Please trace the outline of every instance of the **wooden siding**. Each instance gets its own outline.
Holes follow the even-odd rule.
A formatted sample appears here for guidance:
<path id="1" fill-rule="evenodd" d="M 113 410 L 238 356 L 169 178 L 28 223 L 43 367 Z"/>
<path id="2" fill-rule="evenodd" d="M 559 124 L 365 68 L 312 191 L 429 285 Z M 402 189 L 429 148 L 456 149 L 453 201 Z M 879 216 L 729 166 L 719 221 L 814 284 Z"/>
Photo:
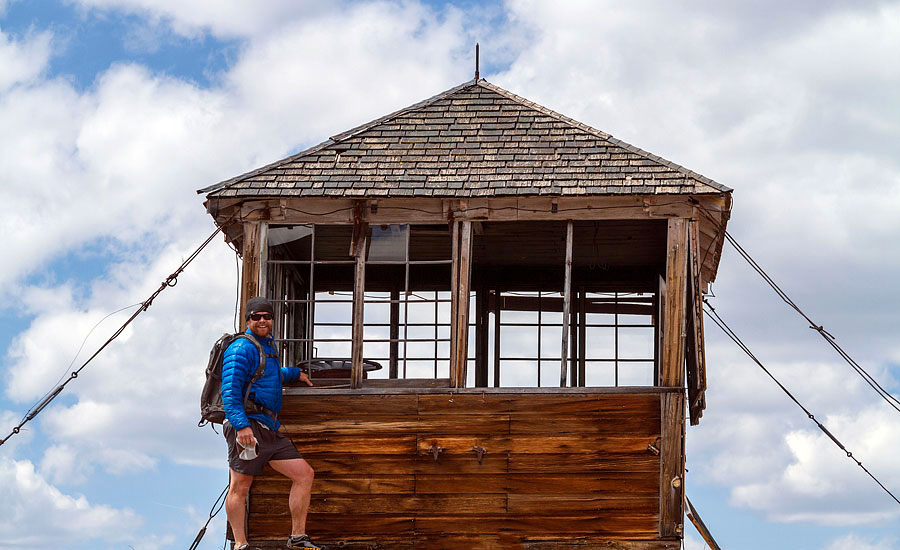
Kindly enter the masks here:
<path id="1" fill-rule="evenodd" d="M 649 549 L 678 548 L 677 541 L 660 540 L 660 456 L 648 447 L 660 448 L 662 398 L 672 392 L 642 393 L 493 393 L 286 394 L 282 419 L 287 433 L 316 471 L 308 528 L 315 540 L 334 545 L 342 541 L 351 548 L 401 548 L 443 548 L 465 544 L 467 548 L 595 548 Z M 251 540 L 281 545 L 291 526 L 286 500 L 290 482 L 269 468 L 254 482 L 249 502 L 249 533 Z M 486 450 L 479 463 L 476 447 Z"/>

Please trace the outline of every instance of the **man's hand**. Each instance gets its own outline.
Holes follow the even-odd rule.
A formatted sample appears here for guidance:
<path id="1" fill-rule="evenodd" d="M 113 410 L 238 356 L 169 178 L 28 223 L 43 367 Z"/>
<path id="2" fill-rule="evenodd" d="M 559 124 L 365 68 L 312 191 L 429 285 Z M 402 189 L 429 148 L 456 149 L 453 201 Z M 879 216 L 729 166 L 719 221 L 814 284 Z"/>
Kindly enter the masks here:
<path id="1" fill-rule="evenodd" d="M 248 426 L 237 431 L 236 438 L 239 443 L 244 447 L 250 447 L 256 445 L 256 440 L 253 434 L 251 427 Z"/>
<path id="2" fill-rule="evenodd" d="M 313 386 L 314 384 L 313 383 L 309 378 L 308 374 L 304 372 L 301 372 L 299 379 L 302 382 L 309 386 Z"/>

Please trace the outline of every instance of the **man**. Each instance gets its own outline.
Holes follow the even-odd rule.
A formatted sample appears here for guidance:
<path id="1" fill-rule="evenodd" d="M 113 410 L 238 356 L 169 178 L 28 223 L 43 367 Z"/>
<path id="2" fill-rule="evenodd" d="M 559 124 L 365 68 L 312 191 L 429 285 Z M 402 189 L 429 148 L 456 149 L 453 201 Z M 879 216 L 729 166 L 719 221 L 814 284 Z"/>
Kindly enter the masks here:
<path id="1" fill-rule="evenodd" d="M 288 502 L 292 520 L 292 530 L 286 548 L 293 550 L 327 548 L 313 543 L 306 534 L 306 521 L 314 472 L 288 438 L 277 431 L 281 425 L 277 418 L 282 406 L 282 382 L 299 380 L 309 385 L 313 385 L 306 374 L 296 367 L 281 367 L 272 335 L 274 312 L 272 304 L 263 297 L 255 297 L 248 301 L 246 309 L 247 333 L 261 344 L 266 354 L 265 372 L 250 388 L 246 411 L 244 405 L 244 392 L 259 363 L 258 351 L 253 342 L 243 338 L 237 339 L 229 345 L 224 354 L 222 376 L 222 400 L 226 417 L 223 428 L 228 445 L 228 458 L 230 470 L 230 485 L 225 506 L 237 550 L 254 550 L 247 542 L 245 527 L 246 512 L 245 504 L 254 476 L 261 474 L 266 463 L 293 481 Z M 240 457 L 245 448 L 250 449 L 246 456 L 256 450 L 256 458 L 246 459 Z"/>

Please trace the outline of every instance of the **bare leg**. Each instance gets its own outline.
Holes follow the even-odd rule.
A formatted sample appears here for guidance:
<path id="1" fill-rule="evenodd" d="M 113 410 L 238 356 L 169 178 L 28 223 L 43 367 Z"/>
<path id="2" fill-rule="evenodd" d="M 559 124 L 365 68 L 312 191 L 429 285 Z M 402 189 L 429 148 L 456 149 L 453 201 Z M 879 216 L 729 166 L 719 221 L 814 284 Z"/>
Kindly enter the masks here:
<path id="1" fill-rule="evenodd" d="M 238 547 L 248 542 L 246 536 L 245 528 L 246 516 L 246 499 L 253 481 L 254 477 L 250 475 L 239 473 L 230 468 L 230 479 L 229 490 L 226 498 L 225 505 L 226 512 L 235 540 L 235 547 Z"/>
<path id="2" fill-rule="evenodd" d="M 309 507 L 311 490 L 314 477 L 314 469 L 302 458 L 286 460 L 274 460 L 269 463 L 272 468 L 292 480 L 292 484 L 289 497 L 289 507 L 292 519 L 292 535 L 306 534 L 306 519 Z"/>

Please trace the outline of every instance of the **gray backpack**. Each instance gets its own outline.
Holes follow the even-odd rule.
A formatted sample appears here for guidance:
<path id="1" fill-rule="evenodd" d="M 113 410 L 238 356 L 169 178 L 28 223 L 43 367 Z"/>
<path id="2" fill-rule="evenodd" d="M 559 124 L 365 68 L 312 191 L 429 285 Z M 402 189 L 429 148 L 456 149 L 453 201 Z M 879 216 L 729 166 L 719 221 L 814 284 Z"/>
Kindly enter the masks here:
<path id="1" fill-rule="evenodd" d="M 225 421 L 225 413 L 221 397 L 222 371 L 224 354 L 229 345 L 239 338 L 243 338 L 253 342 L 257 349 L 259 357 L 259 364 L 255 372 L 244 390 L 243 397 L 245 412 L 261 412 L 269 414 L 267 410 L 255 403 L 248 403 L 249 392 L 252 385 L 263 375 L 266 365 L 266 354 L 261 344 L 254 338 L 245 333 L 237 333 L 235 334 L 226 334 L 216 341 L 211 350 L 208 365 L 206 369 L 206 381 L 203 388 L 200 399 L 201 419 L 197 425 L 202 427 L 208 423 L 221 424 Z"/>

